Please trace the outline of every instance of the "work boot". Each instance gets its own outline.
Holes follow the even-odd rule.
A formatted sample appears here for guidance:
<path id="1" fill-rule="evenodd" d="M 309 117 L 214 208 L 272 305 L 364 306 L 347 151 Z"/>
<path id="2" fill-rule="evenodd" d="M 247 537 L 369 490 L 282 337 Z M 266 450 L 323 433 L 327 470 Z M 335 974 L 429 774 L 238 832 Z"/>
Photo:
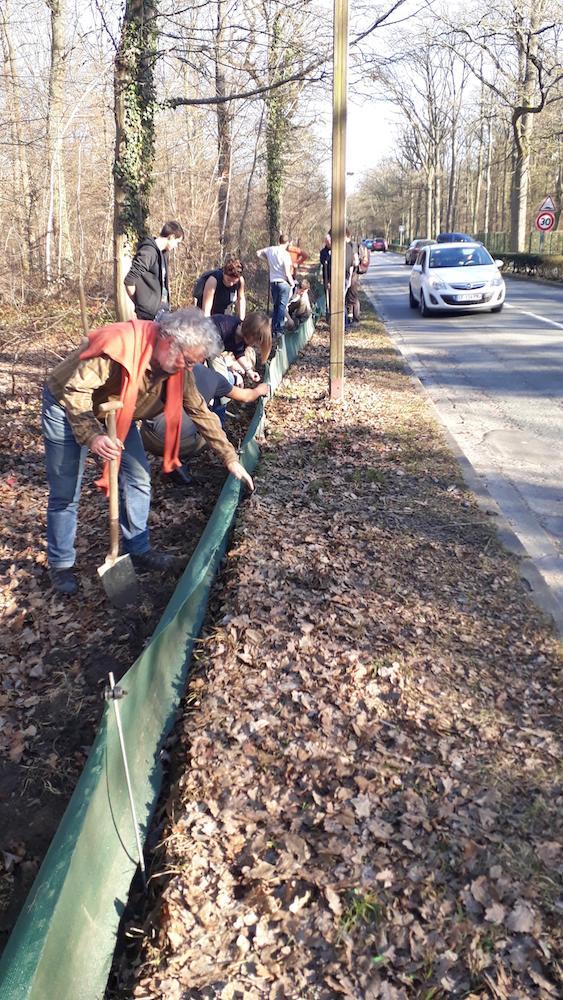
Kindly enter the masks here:
<path id="1" fill-rule="evenodd" d="M 174 571 L 178 570 L 181 561 L 169 554 L 152 549 L 147 550 L 149 551 L 139 554 L 131 554 L 131 558 L 134 568 L 141 573 L 146 572 L 157 572 Z"/>
<path id="2" fill-rule="evenodd" d="M 72 568 L 64 568 L 60 569 L 51 567 L 49 570 L 49 574 L 52 586 L 58 593 L 71 596 L 77 593 L 78 589 L 78 584 L 75 573 Z"/>
<path id="3" fill-rule="evenodd" d="M 184 488 L 191 487 L 194 483 L 194 479 L 188 471 L 186 467 L 182 466 L 180 468 L 176 469 L 169 473 L 163 473 L 163 479 L 168 482 L 177 487 Z"/>

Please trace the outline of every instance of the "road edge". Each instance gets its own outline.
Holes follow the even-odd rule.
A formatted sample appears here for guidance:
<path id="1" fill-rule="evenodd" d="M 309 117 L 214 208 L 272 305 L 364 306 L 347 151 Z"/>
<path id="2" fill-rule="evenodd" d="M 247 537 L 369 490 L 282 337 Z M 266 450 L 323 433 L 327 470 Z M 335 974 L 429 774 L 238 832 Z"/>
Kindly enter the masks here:
<path id="1" fill-rule="evenodd" d="M 479 507 L 486 514 L 494 516 L 497 533 L 502 545 L 519 559 L 519 573 L 537 607 L 552 620 L 561 641 L 563 641 L 563 605 L 547 582 L 540 568 L 514 530 L 497 502 L 490 493 L 481 475 L 477 472 L 448 427 L 423 378 L 418 374 L 417 367 L 428 379 L 426 370 L 414 352 L 405 353 L 402 343 L 402 335 L 391 320 L 386 316 L 377 296 L 364 291 L 366 297 L 385 328 L 393 344 L 403 360 L 416 389 L 429 402 L 442 429 L 449 448 L 461 469 L 464 481 L 475 496 Z"/>

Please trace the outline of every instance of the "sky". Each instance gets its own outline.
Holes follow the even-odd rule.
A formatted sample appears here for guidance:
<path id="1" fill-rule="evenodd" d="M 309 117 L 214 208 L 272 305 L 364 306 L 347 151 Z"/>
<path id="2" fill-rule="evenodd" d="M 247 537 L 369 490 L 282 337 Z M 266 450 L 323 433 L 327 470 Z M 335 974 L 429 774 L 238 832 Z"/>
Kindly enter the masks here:
<path id="1" fill-rule="evenodd" d="M 363 74 L 360 87 L 365 96 L 354 92 L 354 77 L 357 81 L 357 70 L 349 68 L 347 131 L 347 188 L 350 195 L 361 182 L 361 175 L 392 153 L 397 124 L 392 104 L 379 98 L 369 96 L 372 85 L 368 77 Z M 365 51 L 377 57 L 387 51 L 393 35 L 398 30 L 411 32 L 416 21 L 416 13 L 433 7 L 431 0 L 407 0 L 385 27 L 381 27 L 363 43 Z M 351 41 L 350 50 L 351 64 L 354 60 L 352 41 L 355 35 L 370 23 L 375 13 L 380 13 L 384 8 L 393 6 L 392 0 L 386 1 L 359 8 L 350 7 L 349 37 Z M 332 95 L 328 93 L 319 122 L 322 145 L 326 151 L 322 158 L 324 176 L 330 185 L 331 167 Z M 450 6 L 456 6 L 459 0 L 450 0 Z M 332 0 L 325 0 L 328 5 L 332 6 Z M 414 14 L 412 21 L 406 19 Z"/>
<path id="2" fill-rule="evenodd" d="M 379 161 L 392 152 L 395 137 L 393 121 L 390 104 L 379 101 L 363 100 L 361 104 L 350 102 L 348 108 L 347 133 L 347 171 L 355 176 L 349 178 L 349 190 L 353 191 L 362 173 L 376 165 Z"/>

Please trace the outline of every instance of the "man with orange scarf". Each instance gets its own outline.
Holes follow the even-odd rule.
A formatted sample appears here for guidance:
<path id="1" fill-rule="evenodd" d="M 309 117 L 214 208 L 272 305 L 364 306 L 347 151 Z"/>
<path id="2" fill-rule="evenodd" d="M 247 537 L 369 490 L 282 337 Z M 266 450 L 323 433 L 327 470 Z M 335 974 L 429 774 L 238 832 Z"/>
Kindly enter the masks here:
<path id="1" fill-rule="evenodd" d="M 73 569 L 76 557 L 75 542 L 81 481 L 88 449 L 105 461 L 104 472 L 96 484 L 107 491 L 109 459 L 119 459 L 120 521 L 123 545 L 138 570 L 164 571 L 173 567 L 173 556 L 151 549 L 148 525 L 151 498 L 150 468 L 135 421 L 165 412 L 164 472 L 170 472 L 181 465 L 178 455 L 183 409 L 187 412 L 200 432 L 224 463 L 230 473 L 253 489 L 252 479 L 237 459 L 237 453 L 228 441 L 216 416 L 210 411 L 198 391 L 191 371 L 194 365 L 219 354 L 223 345 L 213 324 L 195 307 L 164 314 L 158 323 L 138 319 L 110 325 L 90 332 L 87 340 L 52 371 L 45 386 L 42 419 L 49 490 L 47 517 L 47 547 L 51 583 L 60 594 L 75 594 L 79 586 Z M 99 406 L 110 399 L 119 399 L 123 405 L 117 415 L 117 444 L 109 437 L 99 419 Z"/>

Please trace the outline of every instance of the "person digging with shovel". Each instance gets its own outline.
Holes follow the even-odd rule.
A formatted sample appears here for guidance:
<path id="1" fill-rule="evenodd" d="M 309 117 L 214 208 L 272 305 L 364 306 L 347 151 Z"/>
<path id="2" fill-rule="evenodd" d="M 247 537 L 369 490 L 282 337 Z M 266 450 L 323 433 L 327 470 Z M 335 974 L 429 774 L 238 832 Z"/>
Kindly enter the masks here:
<path id="1" fill-rule="evenodd" d="M 42 422 L 49 493 L 47 512 L 47 549 L 50 578 L 55 591 L 70 595 L 77 593 L 78 583 L 73 569 L 76 557 L 75 542 L 80 489 L 88 448 L 104 461 L 104 471 L 97 485 L 109 492 L 109 462 L 119 462 L 119 520 L 124 549 L 137 571 L 165 571 L 174 568 L 175 557 L 151 548 L 148 524 L 151 496 L 150 469 L 136 421 L 164 412 L 166 419 L 163 471 L 171 471 L 181 465 L 178 455 L 183 410 L 191 417 L 198 430 L 224 463 L 230 473 L 253 489 L 253 483 L 215 417 L 198 392 L 192 373 L 193 366 L 219 354 L 224 346 L 213 324 L 195 307 L 164 314 L 157 323 L 137 319 L 92 330 L 85 342 L 50 372 L 44 392 Z M 111 437 L 99 419 L 107 410 L 107 401 L 116 401 L 116 438 Z"/>

